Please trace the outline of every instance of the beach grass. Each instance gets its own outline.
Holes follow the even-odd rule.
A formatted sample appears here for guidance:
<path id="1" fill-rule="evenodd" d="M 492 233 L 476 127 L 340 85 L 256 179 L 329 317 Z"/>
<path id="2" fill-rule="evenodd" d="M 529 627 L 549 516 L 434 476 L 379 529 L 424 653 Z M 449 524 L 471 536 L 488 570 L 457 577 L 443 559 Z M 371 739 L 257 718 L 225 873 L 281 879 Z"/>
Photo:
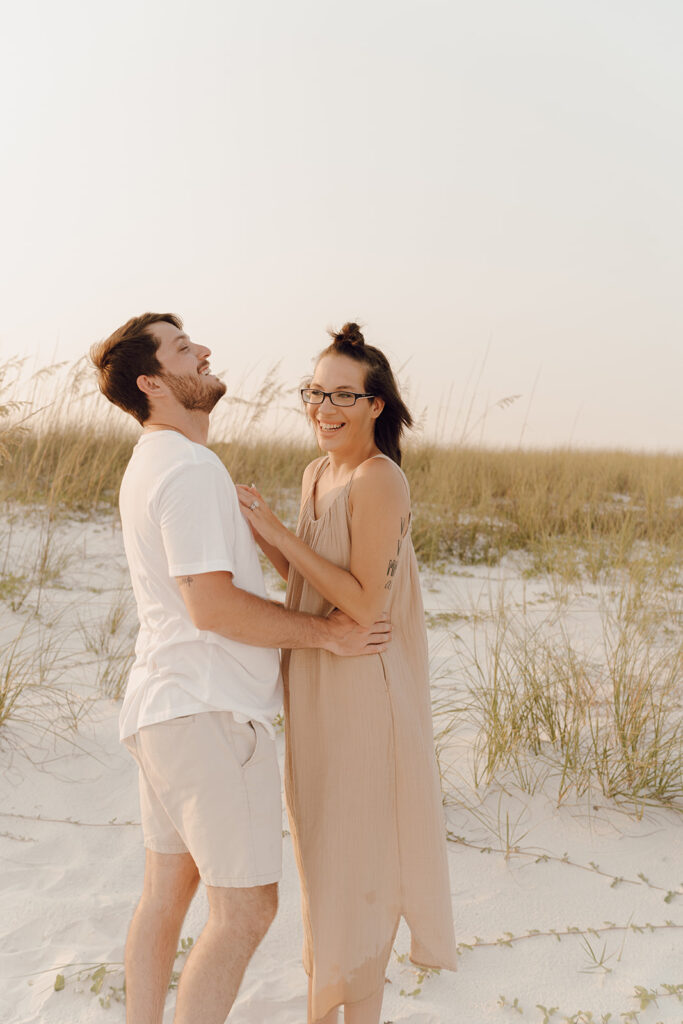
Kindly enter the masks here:
<path id="1" fill-rule="evenodd" d="M 534 621 L 500 603 L 487 611 L 485 627 L 458 666 L 459 689 L 437 699 L 437 728 L 441 747 L 466 724 L 471 733 L 472 785 L 511 782 L 527 791 L 552 785 L 559 801 L 600 789 L 605 796 L 640 806 L 652 802 L 683 807 L 681 678 L 683 673 L 683 454 L 609 451 L 495 449 L 440 445 L 418 437 L 406 441 L 403 464 L 413 492 L 413 541 L 421 566 L 447 574 L 457 567 L 495 566 L 509 556 L 523 577 L 546 580 L 556 609 L 548 621 Z M 40 622 L 43 591 L 58 584 L 71 557 L 56 538 L 60 521 L 73 517 L 89 520 L 114 516 L 120 480 L 139 432 L 131 418 L 113 408 L 97 392 L 87 363 L 49 368 L 24 380 L 22 364 L 15 361 L 0 367 L 0 501 L 5 513 L 0 535 L 0 603 L 25 620 Z M 291 527 L 295 524 L 302 470 L 318 453 L 286 391 L 271 374 L 255 395 L 228 395 L 210 443 L 237 482 L 255 483 Z M 104 697 L 120 698 L 132 658 L 132 633 L 120 592 L 98 621 L 82 620 L 79 634 L 84 653 L 97 661 L 97 685 Z M 44 655 L 19 647 L 14 634 L 2 645 L 0 725 L 26 711 L 26 698 L 47 685 Z M 598 657 L 584 651 L 558 625 L 558 612 L 571 595 L 597 583 L 614 596 L 601 610 L 602 644 Z M 284 429 L 274 438 L 261 430 L 267 395 L 283 403 Z M 17 558 L 17 526 L 31 514 L 38 523 L 29 549 Z"/>
<path id="2" fill-rule="evenodd" d="M 683 810 L 683 642 L 680 608 L 656 627 L 646 605 L 638 618 L 628 603 L 600 609 L 602 637 L 588 650 L 571 637 L 555 613 L 534 622 L 502 605 L 459 658 L 454 676 L 458 679 L 458 698 L 450 692 L 434 701 L 439 757 L 444 766 L 448 763 L 449 740 L 467 730 L 471 788 L 487 788 L 493 781 L 530 793 L 543 789 L 554 794 L 558 803 L 599 793 L 610 799 L 630 805 L 636 814 L 649 804 L 669 805 Z M 455 792 L 444 767 L 446 792 Z M 461 771 L 464 760 L 455 757 Z"/>
<path id="3" fill-rule="evenodd" d="M 603 571 L 628 565 L 646 544 L 663 560 L 678 564 L 683 556 L 683 453 L 651 454 L 625 451 L 492 449 L 441 445 L 417 437 L 406 440 L 403 465 L 411 485 L 413 505 L 413 542 L 421 564 L 436 565 L 455 559 L 464 564 L 497 564 L 506 553 L 522 549 L 530 555 L 530 571 L 557 573 L 569 580 L 585 574 L 594 579 Z M 0 501 L 30 505 L 42 504 L 56 510 L 86 512 L 116 505 L 119 483 L 138 433 L 135 423 L 97 394 L 92 374 L 84 360 L 74 367 L 53 367 L 21 382 L 21 364 L 9 363 L 0 372 Z M 296 513 L 301 475 L 306 464 L 319 453 L 304 428 L 293 396 L 270 374 L 252 396 L 228 395 L 211 444 L 236 481 L 254 483 L 290 521 Z M 262 429 L 264 412 L 272 401 L 281 405 L 284 428 L 264 435 Z"/>
<path id="4" fill-rule="evenodd" d="M 421 568 L 430 640 L 432 704 L 450 853 L 458 856 L 460 982 L 475 978 L 477 1008 L 483 999 L 501 1019 L 576 1023 L 622 1019 L 644 1024 L 655 1011 L 661 1021 L 683 998 L 680 978 L 650 965 L 683 934 L 677 914 L 683 889 L 667 847 L 683 809 L 683 455 L 609 451 L 491 449 L 433 444 L 417 436 L 405 445 L 404 464 L 413 495 L 413 537 Z M 86 367 L 59 367 L 38 375 L 28 391 L 13 387 L 22 368 L 15 362 L 0 371 L 0 754 L 5 769 L 20 761 L 71 780 L 93 756 L 97 809 L 72 818 L 72 800 L 35 812 L 34 777 L 5 842 L 45 842 L 45 829 L 124 834 L 133 824 L 125 803 L 100 812 L 120 783 L 115 757 L 105 786 L 93 735 L 114 743 L 116 719 L 134 655 L 136 616 L 123 556 L 116 506 L 119 482 L 139 432 L 133 422 L 98 396 Z M 274 441 L 261 431 L 264 397 L 276 386 L 270 379 L 256 396 L 229 396 L 210 443 L 237 482 L 254 482 L 291 527 L 296 520 L 301 470 L 318 453 L 295 410 L 284 411 L 286 426 Z M 122 964 L 110 940 L 95 953 L 45 952 L 35 969 L 55 999 L 86 1000 L 120 1015 L 125 997 Z M 456 996 L 443 996 L 445 977 L 410 964 L 404 947 L 397 947 L 389 967 L 395 995 L 425 1018 L 432 1000 L 450 1009 Z M 552 957 L 554 978 L 535 977 L 533 965 Z M 627 970 L 627 985 L 605 996 L 602 986 Z M 621 963 L 636 942 L 641 959 L 637 971 Z M 663 837 L 661 859 L 646 842 L 651 829 Z M 563 985 L 562 972 L 576 972 L 576 996 Z M 495 958 L 500 950 L 520 967 L 512 974 Z M 184 937 L 177 956 L 183 958 L 193 942 Z M 576 893 L 564 911 L 559 892 Z M 540 903 L 525 897 L 536 888 L 545 895 Z M 478 898 L 463 899 L 472 878 Z M 589 822 L 588 840 L 574 822 Z M 600 846 L 607 829 L 614 842 Z"/>

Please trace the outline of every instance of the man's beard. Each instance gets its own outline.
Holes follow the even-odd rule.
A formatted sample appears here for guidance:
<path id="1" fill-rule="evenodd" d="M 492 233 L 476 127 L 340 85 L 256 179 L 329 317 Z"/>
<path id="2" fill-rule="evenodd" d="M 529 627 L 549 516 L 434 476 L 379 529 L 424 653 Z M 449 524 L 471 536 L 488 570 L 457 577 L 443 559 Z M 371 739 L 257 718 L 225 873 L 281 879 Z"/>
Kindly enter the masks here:
<path id="1" fill-rule="evenodd" d="M 162 373 L 162 378 L 177 399 L 186 410 L 195 411 L 211 412 L 219 400 L 227 392 L 225 383 L 209 375 L 176 375 L 168 373 Z"/>

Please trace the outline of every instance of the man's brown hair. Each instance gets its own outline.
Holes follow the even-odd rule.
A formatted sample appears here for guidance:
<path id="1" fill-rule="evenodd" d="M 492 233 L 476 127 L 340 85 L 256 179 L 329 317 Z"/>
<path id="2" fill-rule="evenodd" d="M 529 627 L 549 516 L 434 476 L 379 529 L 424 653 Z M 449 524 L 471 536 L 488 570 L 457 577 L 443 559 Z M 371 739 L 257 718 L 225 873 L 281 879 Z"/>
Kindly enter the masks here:
<path id="1" fill-rule="evenodd" d="M 145 313 L 131 319 L 104 340 L 93 345 L 90 351 L 90 358 L 96 369 L 100 390 L 111 402 L 132 415 L 142 424 L 150 417 L 149 398 L 138 388 L 137 379 L 140 375 L 160 375 L 163 371 L 156 354 L 160 342 L 154 335 L 151 328 L 155 323 L 166 322 L 182 331 L 182 320 L 174 314 Z"/>

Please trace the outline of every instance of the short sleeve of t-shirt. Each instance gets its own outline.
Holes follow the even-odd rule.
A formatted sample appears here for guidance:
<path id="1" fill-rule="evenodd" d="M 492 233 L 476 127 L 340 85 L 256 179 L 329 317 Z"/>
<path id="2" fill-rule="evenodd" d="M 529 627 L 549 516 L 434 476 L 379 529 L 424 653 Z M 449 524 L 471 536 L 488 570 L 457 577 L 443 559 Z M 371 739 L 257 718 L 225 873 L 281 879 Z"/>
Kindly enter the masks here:
<path id="1" fill-rule="evenodd" d="M 239 513 L 237 498 L 226 470 L 207 462 L 185 465 L 179 470 L 171 473 L 158 489 L 154 501 L 168 563 L 169 575 L 173 577 L 216 571 L 235 572 L 235 515 Z"/>

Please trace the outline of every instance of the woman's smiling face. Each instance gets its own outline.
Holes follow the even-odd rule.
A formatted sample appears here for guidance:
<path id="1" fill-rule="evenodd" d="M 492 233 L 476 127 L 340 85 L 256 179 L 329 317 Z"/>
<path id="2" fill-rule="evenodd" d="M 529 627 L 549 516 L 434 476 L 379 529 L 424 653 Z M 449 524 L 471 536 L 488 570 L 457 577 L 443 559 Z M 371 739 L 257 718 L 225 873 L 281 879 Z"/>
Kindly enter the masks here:
<path id="1" fill-rule="evenodd" d="M 384 404 L 382 399 L 359 398 L 353 406 L 336 406 L 326 397 L 321 405 L 308 404 L 306 408 L 309 419 L 313 425 L 320 448 L 328 452 L 347 451 L 356 446 L 366 446 L 374 440 L 374 421 L 381 412 Z M 361 394 L 365 393 L 366 365 L 345 355 L 330 353 L 322 357 L 317 364 L 310 387 L 326 392 L 345 391 Z"/>

